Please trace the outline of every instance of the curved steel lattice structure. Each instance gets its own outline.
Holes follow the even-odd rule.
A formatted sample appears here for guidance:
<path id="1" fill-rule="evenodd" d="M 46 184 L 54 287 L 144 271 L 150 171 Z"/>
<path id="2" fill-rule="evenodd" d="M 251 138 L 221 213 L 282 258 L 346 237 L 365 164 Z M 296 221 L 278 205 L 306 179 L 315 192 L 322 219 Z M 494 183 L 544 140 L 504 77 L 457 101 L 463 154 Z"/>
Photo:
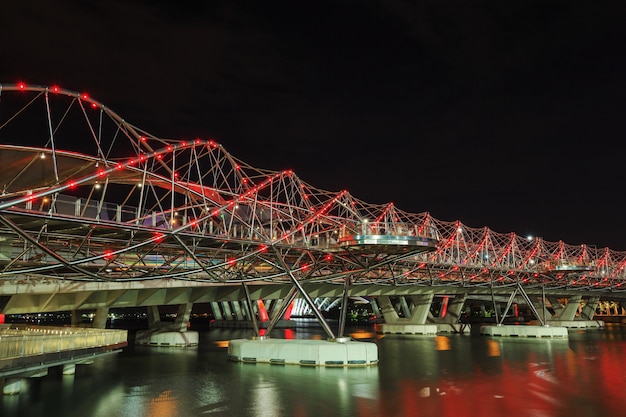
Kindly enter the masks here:
<path id="1" fill-rule="evenodd" d="M 255 168 L 234 157 L 215 141 L 203 139 L 181 140 L 159 138 L 129 123 L 101 103 L 86 95 L 55 87 L 4 84 L 0 90 L 0 280 L 76 280 L 121 281 L 160 279 L 194 280 L 220 284 L 247 282 L 267 283 L 302 282 L 401 285 L 481 287 L 539 286 L 557 289 L 622 291 L 625 274 L 626 252 L 522 237 L 435 219 L 427 213 L 411 214 L 389 203 L 384 205 L 366 204 L 346 191 L 334 192 L 321 190 L 303 181 L 292 171 L 274 171 Z"/>

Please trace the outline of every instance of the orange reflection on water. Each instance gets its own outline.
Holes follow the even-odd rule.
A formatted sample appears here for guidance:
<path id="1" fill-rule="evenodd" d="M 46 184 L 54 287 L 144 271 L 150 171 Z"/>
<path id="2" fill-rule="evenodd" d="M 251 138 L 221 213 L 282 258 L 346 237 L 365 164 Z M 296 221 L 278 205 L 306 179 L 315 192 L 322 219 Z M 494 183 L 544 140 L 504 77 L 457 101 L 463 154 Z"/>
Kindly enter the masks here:
<path id="1" fill-rule="evenodd" d="M 385 336 L 381 335 L 374 332 L 370 332 L 360 329 L 359 329 L 354 332 L 350 334 L 350 337 L 356 340 L 369 339 L 379 339 Z"/>
<path id="2" fill-rule="evenodd" d="M 172 394 L 172 390 L 167 390 L 161 393 L 160 393 L 158 397 L 152 398 L 149 404 L 149 411 L 148 415 L 152 417 L 169 417 L 174 416 L 178 414 L 177 409 L 177 402 L 175 398 Z"/>
<path id="3" fill-rule="evenodd" d="M 487 342 L 488 352 L 488 356 L 492 357 L 499 356 L 500 356 L 501 352 L 500 351 L 500 344 L 498 341 L 494 340 L 488 340 Z"/>
<path id="4" fill-rule="evenodd" d="M 227 348 L 229 345 L 229 340 L 221 340 L 217 341 L 214 341 L 214 344 L 218 347 L 223 348 Z"/>
<path id="5" fill-rule="evenodd" d="M 435 340 L 436 344 L 436 349 L 439 351 L 451 350 L 450 342 L 450 340 L 448 337 L 444 336 L 436 336 Z"/>

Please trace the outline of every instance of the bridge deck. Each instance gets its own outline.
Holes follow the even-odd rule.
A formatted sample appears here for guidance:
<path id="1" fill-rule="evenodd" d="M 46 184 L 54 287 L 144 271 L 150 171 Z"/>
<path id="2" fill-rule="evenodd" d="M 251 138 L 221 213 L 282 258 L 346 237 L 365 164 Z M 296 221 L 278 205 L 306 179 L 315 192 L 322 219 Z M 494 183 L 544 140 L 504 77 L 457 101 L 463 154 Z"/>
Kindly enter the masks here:
<path id="1" fill-rule="evenodd" d="M 14 327 L 5 326 L 0 329 L 0 377 L 23 376 L 38 372 L 52 366 L 80 363 L 95 357 L 116 352 L 121 348 L 127 346 L 127 331 L 83 328 L 73 328 L 40 326 Z"/>

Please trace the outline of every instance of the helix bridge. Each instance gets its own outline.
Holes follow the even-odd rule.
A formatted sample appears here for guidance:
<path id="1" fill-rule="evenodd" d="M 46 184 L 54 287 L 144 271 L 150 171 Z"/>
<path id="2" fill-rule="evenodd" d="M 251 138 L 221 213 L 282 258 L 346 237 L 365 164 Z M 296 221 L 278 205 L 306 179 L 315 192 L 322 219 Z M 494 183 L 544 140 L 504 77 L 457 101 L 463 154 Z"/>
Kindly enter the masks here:
<path id="1" fill-rule="evenodd" d="M 57 282 L 119 283 L 176 281 L 205 286 L 288 285 L 288 300 L 303 296 L 309 302 L 309 288 L 336 288 L 339 294 L 350 289 L 366 295 L 426 288 L 452 292 L 456 289 L 505 293 L 541 291 L 588 294 L 624 294 L 626 253 L 584 244 L 574 245 L 468 226 L 459 221 L 441 221 L 426 213 L 410 213 L 392 204 L 370 204 L 345 190 L 327 191 L 306 182 L 291 170 L 277 171 L 254 167 L 237 158 L 214 139 L 196 138 L 179 139 L 158 137 L 130 123 L 109 108 L 88 95 L 53 86 L 0 84 L 0 286 Z"/>

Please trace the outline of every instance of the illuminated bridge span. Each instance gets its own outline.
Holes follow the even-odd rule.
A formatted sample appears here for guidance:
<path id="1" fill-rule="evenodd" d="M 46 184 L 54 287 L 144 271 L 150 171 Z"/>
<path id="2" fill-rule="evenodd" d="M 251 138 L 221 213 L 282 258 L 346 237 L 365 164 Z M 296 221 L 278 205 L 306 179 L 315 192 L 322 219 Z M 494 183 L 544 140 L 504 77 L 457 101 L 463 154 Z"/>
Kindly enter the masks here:
<path id="1" fill-rule="evenodd" d="M 55 87 L 7 84 L 0 86 L 0 311 L 7 313 L 96 308 L 106 306 L 148 305 L 157 288 L 171 288 L 158 302 L 166 303 L 207 301 L 217 294 L 248 294 L 248 286 L 256 291 L 252 297 L 272 297 L 273 288 L 286 288 L 274 297 L 290 301 L 298 295 L 308 300 L 310 294 L 340 296 L 346 289 L 359 295 L 409 294 L 438 287 L 441 293 L 488 290 L 508 294 L 516 290 L 588 295 L 619 294 L 624 292 L 626 252 L 535 239 L 435 219 L 427 213 L 410 214 L 392 204 L 369 204 L 344 191 L 325 191 L 308 184 L 291 171 L 272 171 L 253 167 L 233 156 L 212 139 L 175 140 L 155 136 L 127 122 L 106 106 L 86 95 Z M 82 288 L 73 295 L 48 294 L 41 287 L 59 285 Z M 120 292 L 141 286 L 145 293 L 132 299 Z M 104 296 L 96 292 L 110 289 Z M 192 295 L 185 291 L 199 289 Z"/>

